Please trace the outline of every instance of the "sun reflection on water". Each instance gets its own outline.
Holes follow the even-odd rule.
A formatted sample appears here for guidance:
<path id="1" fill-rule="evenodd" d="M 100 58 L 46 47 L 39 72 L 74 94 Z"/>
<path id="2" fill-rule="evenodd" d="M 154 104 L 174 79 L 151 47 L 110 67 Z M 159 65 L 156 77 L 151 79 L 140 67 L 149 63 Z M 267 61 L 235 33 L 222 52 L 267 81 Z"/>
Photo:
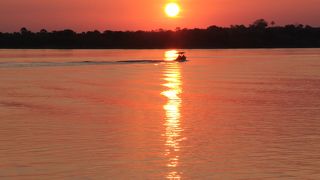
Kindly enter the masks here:
<path id="1" fill-rule="evenodd" d="M 165 134 L 166 140 L 165 144 L 166 148 L 165 150 L 165 154 L 168 158 L 168 162 L 166 166 L 169 168 L 169 171 L 166 178 L 169 179 L 181 179 L 182 172 L 178 171 L 177 166 L 178 168 L 179 162 L 179 152 L 181 149 L 180 143 L 184 138 L 181 137 L 182 130 L 180 121 L 181 115 L 180 111 L 182 100 L 180 96 L 182 92 L 181 84 L 182 85 L 180 68 L 180 64 L 176 63 L 168 63 L 164 72 L 164 79 L 166 82 L 162 85 L 167 88 L 161 94 L 166 97 L 168 101 L 163 107 L 165 111 L 166 118 L 165 119 Z"/>
<path id="2" fill-rule="evenodd" d="M 176 50 L 168 50 L 170 51 L 165 51 L 164 58 L 165 61 L 174 61 L 178 56 L 178 51 Z"/>

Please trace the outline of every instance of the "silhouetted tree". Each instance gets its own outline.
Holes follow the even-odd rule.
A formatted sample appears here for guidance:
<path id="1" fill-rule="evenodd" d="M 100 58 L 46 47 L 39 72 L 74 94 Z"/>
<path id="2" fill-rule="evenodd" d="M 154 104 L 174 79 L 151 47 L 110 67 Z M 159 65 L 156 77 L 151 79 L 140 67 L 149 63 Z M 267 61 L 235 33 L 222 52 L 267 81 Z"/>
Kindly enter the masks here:
<path id="1" fill-rule="evenodd" d="M 251 27 L 260 29 L 264 29 L 267 28 L 269 24 L 268 23 L 266 20 L 262 19 L 257 19 L 259 20 L 254 21 L 252 25 L 249 26 Z"/>
<path id="2" fill-rule="evenodd" d="M 24 27 L 20 29 L 20 33 L 23 35 L 26 35 L 30 33 L 29 29 L 28 31 L 27 28 Z"/>
<path id="3" fill-rule="evenodd" d="M 45 29 L 41 29 L 40 32 L 41 34 L 45 34 L 49 32 Z"/>

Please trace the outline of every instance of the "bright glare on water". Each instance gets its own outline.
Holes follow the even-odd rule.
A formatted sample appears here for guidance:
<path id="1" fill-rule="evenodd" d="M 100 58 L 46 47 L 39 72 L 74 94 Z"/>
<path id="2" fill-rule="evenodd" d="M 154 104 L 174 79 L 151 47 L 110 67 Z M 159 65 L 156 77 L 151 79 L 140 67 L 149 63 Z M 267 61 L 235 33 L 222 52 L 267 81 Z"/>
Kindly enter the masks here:
<path id="1" fill-rule="evenodd" d="M 0 50 L 0 179 L 226 179 L 320 179 L 320 49 L 261 49 L 257 50 L 186 50 L 189 61 L 185 63 L 168 62 L 164 63 L 119 63 L 115 61 L 138 60 L 173 60 L 176 55 L 176 51 L 154 50 Z"/>

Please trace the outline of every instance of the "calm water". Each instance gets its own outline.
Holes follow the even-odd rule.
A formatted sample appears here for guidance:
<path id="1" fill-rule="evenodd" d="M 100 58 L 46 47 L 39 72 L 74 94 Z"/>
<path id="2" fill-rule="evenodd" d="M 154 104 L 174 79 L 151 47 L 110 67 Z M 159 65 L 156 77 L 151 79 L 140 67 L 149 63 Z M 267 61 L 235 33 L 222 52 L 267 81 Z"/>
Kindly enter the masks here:
<path id="1" fill-rule="evenodd" d="M 0 50 L 0 179 L 167 179 L 298 179 L 320 179 L 320 49 L 275 49 L 273 50 L 186 50 L 190 61 L 186 63 L 114 63 L 118 60 L 139 59 L 164 59 L 165 50 Z M 87 63 L 83 61 L 92 61 L 98 63 Z"/>

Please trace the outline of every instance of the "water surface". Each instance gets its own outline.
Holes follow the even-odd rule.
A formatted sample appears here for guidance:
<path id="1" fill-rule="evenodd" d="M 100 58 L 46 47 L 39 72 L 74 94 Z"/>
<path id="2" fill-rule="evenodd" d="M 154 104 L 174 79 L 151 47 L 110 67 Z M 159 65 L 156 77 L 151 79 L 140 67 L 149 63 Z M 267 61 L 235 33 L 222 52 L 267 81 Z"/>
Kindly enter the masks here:
<path id="1" fill-rule="evenodd" d="M 113 63 L 117 61 L 148 59 L 165 59 L 165 50 L 0 50 L 0 179 L 227 179 L 320 179 L 320 49 L 261 49 L 259 50 L 186 50 L 190 61 L 186 63 Z"/>

